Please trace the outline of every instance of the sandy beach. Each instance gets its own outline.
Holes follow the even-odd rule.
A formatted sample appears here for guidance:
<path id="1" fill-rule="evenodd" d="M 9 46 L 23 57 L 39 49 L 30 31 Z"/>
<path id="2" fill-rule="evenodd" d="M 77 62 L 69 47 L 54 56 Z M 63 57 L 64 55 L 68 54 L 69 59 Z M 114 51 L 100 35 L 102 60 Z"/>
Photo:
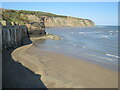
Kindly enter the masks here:
<path id="1" fill-rule="evenodd" d="M 94 90 L 99 89 L 103 90 L 104 88 L 113 90 L 117 90 L 120 86 L 119 82 L 120 70 L 118 65 L 120 56 L 119 55 L 119 38 L 118 34 L 119 30 L 118 19 L 117 21 L 118 15 L 118 6 L 119 6 L 117 2 L 105 2 L 101 1 L 97 2 L 78 2 L 74 1 L 64 1 L 66 2 L 61 1 L 55 2 L 51 1 L 45 2 L 33 2 L 29 1 L 25 2 L 9 2 L 5 1 L 1 2 L 2 5 L 0 9 L 0 15 L 1 13 L 0 22 L 0 39 L 1 37 L 0 45 L 0 49 L 1 65 L 0 65 L 2 69 L 0 73 L 3 76 L 0 78 L 2 86 L 0 88 L 4 89 L 9 88 L 30 88 L 30 89 L 34 88 L 43 89 L 47 90 L 60 88 L 61 89 L 75 89 L 86 90 L 90 89 Z"/>
<path id="2" fill-rule="evenodd" d="M 21 64 L 35 73 L 41 75 L 41 79 L 44 84 L 47 88 L 117 88 L 118 86 L 118 72 L 113 71 L 99 66 L 95 64 L 89 63 L 85 61 L 74 58 L 69 56 L 65 56 L 65 55 L 53 52 L 46 51 L 40 50 L 35 47 L 34 47 L 33 43 L 16 49 L 12 52 L 12 57 L 16 62 L 20 62 Z M 32 41 L 37 40 L 37 39 L 33 38 Z"/>

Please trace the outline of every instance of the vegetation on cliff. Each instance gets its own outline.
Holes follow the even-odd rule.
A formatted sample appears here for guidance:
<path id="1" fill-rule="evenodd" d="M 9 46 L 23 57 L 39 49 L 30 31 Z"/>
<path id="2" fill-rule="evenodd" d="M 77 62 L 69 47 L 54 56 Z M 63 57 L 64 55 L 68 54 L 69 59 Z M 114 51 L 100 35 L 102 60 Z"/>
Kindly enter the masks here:
<path id="1" fill-rule="evenodd" d="M 0 13 L 2 17 L 0 21 L 2 22 L 2 25 L 26 25 L 26 26 L 30 32 L 30 33 L 34 33 L 35 32 L 36 35 L 36 33 L 35 31 L 42 31 L 40 32 L 36 32 L 38 33 L 41 34 L 45 34 L 45 27 L 90 27 L 95 26 L 94 22 L 92 20 L 86 19 L 78 18 L 67 16 L 58 15 L 50 13 L 38 11 L 34 11 L 18 10 L 4 9 L 0 9 L 3 12 L 1 13 Z"/>
<path id="2" fill-rule="evenodd" d="M 67 16 L 63 16 L 50 13 L 43 12 L 39 11 L 32 11 L 20 10 L 16 10 L 6 9 L 1 10 L 3 11 L 2 15 L 2 19 L 6 21 L 13 22 L 17 22 L 21 24 L 28 23 L 29 21 L 28 17 L 25 15 L 34 15 L 40 18 L 41 16 L 54 17 L 58 17 L 67 18 Z"/>
<path id="3" fill-rule="evenodd" d="M 34 16 L 35 19 L 36 17 L 39 18 L 44 17 L 42 16 L 49 18 L 63 18 L 65 21 L 65 18 L 72 19 L 81 20 L 85 20 L 81 18 L 70 17 L 68 16 L 58 15 L 50 13 L 38 11 L 33 11 L 19 10 L 6 9 L 2 9 L 2 19 L 6 21 L 13 22 L 17 22 L 21 24 L 31 23 L 30 18 L 29 20 L 29 16 Z"/>

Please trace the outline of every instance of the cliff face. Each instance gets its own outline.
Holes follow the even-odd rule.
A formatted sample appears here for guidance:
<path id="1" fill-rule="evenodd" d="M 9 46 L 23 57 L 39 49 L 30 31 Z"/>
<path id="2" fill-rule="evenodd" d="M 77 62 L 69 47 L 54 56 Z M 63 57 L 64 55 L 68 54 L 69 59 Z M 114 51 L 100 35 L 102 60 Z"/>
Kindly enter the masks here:
<path id="1" fill-rule="evenodd" d="M 57 17 L 46 17 L 45 20 L 45 26 L 48 27 L 91 27 L 95 26 L 94 22 L 90 20 L 86 19 L 82 19 L 69 17 L 65 18 Z"/>
<path id="2" fill-rule="evenodd" d="M 3 13 L 2 14 L 2 19 L 3 17 L 2 22 L 3 20 L 2 24 L 4 24 L 4 20 L 5 21 L 9 22 L 8 21 L 12 24 L 10 25 L 25 25 L 27 26 L 29 31 L 38 30 L 43 30 L 43 34 L 45 31 L 44 32 L 46 26 L 47 27 L 91 27 L 95 26 L 94 22 L 91 20 L 79 18 L 64 16 L 54 14 L 50 13 L 42 12 L 32 11 L 18 10 L 2 9 Z"/>

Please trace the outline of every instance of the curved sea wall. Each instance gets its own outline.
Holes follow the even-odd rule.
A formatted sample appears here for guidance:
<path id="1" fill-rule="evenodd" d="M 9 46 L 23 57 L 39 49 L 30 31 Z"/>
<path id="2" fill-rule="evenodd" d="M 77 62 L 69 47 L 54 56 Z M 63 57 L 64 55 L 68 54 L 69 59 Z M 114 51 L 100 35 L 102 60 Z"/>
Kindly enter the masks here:
<path id="1" fill-rule="evenodd" d="M 28 30 L 26 26 L 24 25 L 20 25 L 22 26 L 17 25 L 11 26 L 13 25 L 9 25 L 5 26 L 2 26 L 2 44 L 4 45 L 2 45 L 4 49 L 15 48 L 23 45 L 24 44 L 24 40 L 27 38 L 29 38 Z"/>
<path id="2" fill-rule="evenodd" d="M 2 51 L 2 25 L 0 25 L 0 51 Z"/>

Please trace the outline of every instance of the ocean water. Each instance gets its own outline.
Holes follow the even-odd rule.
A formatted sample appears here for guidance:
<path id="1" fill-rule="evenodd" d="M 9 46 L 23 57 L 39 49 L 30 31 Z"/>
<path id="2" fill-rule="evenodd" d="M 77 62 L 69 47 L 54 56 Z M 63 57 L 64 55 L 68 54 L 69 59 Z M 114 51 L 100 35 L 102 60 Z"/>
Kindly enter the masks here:
<path id="1" fill-rule="evenodd" d="M 107 26 L 103 27 L 74 27 L 54 28 L 46 28 L 46 31 L 49 33 L 61 36 L 64 39 L 60 40 L 43 40 L 36 43 L 36 47 L 43 50 L 51 51 L 64 54 L 70 56 L 72 56 L 81 60 L 85 60 L 85 61 L 99 65 L 103 67 L 108 68 L 114 70 L 118 70 L 118 35 L 118 27 L 114 26 Z"/>

